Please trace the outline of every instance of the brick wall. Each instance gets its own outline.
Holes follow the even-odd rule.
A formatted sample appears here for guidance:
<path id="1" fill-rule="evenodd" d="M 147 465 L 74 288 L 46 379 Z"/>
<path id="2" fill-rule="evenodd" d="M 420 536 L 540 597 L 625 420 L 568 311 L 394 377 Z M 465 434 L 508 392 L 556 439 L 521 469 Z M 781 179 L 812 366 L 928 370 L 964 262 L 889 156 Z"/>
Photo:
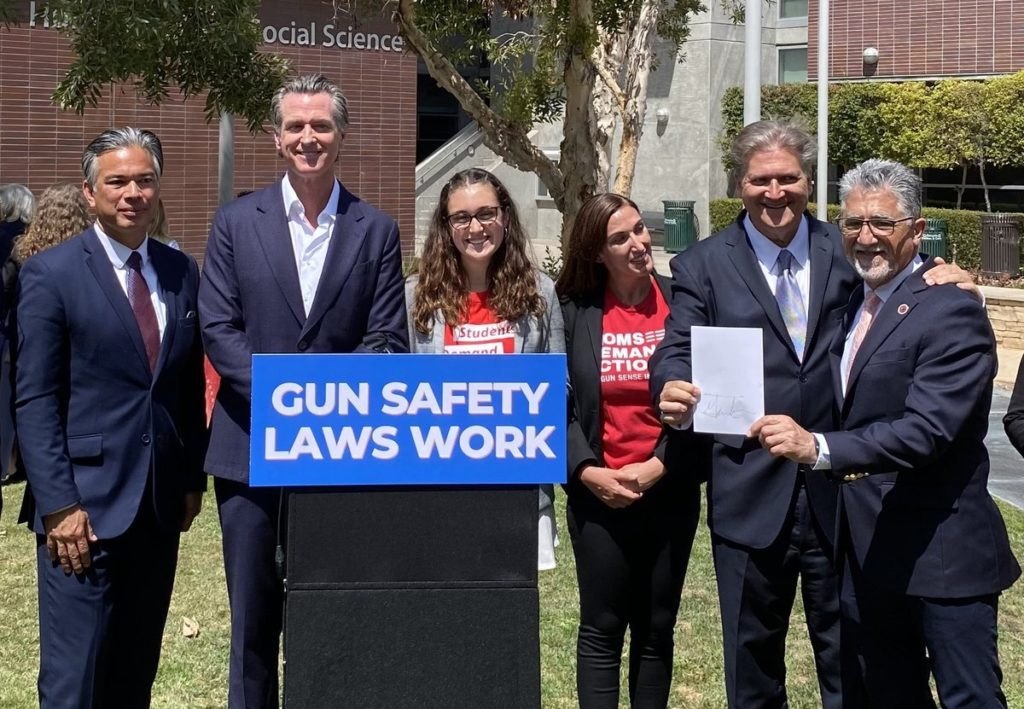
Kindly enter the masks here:
<path id="1" fill-rule="evenodd" d="M 948 76 L 970 76 L 1011 73 L 1024 68 L 1024 3 L 1020 0 L 905 0 L 899 3 L 888 0 L 858 0 L 854 2 L 830 2 L 830 45 L 829 72 L 832 79 L 875 78 L 879 79 Z M 809 3 L 808 50 L 808 74 L 811 81 L 817 77 L 817 1 Z M 874 68 L 866 67 L 862 60 L 862 51 L 869 46 L 879 49 L 880 59 Z"/>
<path id="2" fill-rule="evenodd" d="M 162 140 L 166 160 L 162 189 L 171 234 L 193 255 L 202 257 L 211 219 L 217 206 L 218 123 L 205 124 L 202 96 L 185 103 L 175 99 L 155 108 L 137 100 L 129 87 L 107 90 L 98 105 L 81 116 L 60 111 L 50 103 L 50 96 L 72 57 L 65 41 L 52 29 L 24 24 L 0 31 L 0 183 L 15 182 L 27 184 L 36 194 L 54 182 L 81 182 L 80 160 L 83 147 L 103 129 L 129 124 L 155 131 Z M 266 45 L 289 59 L 296 73 L 321 72 L 340 84 L 349 101 L 350 123 L 337 169 L 338 176 L 350 190 L 398 219 L 405 249 L 413 250 L 415 207 L 416 59 L 406 52 L 328 48 L 320 41 L 314 46 Z M 272 134 L 249 135 L 242 120 L 235 120 L 235 191 L 254 189 L 270 184 L 283 173 L 284 163 L 276 156 Z M 331 17 L 331 7 L 316 0 L 267 0 L 261 16 L 267 26 L 317 25 L 317 40 L 324 39 L 324 24 L 333 23 L 342 30 L 352 23 L 359 30 L 396 34 L 394 27 L 378 19 L 365 25 Z"/>

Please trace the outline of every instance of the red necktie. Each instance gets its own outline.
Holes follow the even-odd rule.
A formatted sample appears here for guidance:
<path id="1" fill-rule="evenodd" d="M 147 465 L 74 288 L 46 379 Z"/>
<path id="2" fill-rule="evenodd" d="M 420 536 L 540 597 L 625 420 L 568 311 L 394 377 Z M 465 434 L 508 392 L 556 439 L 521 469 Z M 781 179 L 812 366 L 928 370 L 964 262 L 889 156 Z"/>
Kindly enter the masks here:
<path id="1" fill-rule="evenodd" d="M 133 251 L 126 262 L 127 270 L 127 294 L 144 343 L 148 358 L 151 373 L 155 371 L 160 348 L 160 333 L 156 313 L 151 298 L 151 293 L 141 271 L 141 256 L 137 251 Z"/>

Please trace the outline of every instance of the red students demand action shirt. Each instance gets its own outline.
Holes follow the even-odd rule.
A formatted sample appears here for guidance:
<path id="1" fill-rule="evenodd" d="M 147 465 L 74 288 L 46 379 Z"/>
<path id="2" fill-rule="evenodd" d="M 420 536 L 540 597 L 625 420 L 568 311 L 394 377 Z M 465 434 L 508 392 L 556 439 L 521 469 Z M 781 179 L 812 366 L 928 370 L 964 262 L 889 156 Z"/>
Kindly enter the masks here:
<path id="1" fill-rule="evenodd" d="M 453 327 L 447 323 L 445 327 L 444 354 L 509 354 L 514 353 L 515 324 L 498 319 L 497 313 L 488 306 L 488 300 L 490 295 L 489 291 L 480 293 L 470 293 L 467 302 L 467 321 Z"/>
<path id="2" fill-rule="evenodd" d="M 653 278 L 649 295 L 641 302 L 632 306 L 624 304 L 607 288 L 603 305 L 601 363 L 601 400 L 603 452 L 606 466 L 617 469 L 629 464 L 647 461 L 651 456 L 662 428 L 650 405 L 648 359 L 665 335 L 665 322 L 669 315 L 669 308 Z"/>

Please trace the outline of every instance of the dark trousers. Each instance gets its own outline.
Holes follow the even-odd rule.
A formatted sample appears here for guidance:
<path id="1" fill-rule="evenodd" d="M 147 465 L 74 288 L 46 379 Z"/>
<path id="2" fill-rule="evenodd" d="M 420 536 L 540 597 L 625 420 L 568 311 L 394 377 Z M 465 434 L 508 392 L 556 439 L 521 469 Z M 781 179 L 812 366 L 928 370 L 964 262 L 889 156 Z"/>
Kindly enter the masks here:
<path id="1" fill-rule="evenodd" d="M 780 709 L 788 706 L 785 684 L 785 644 L 799 576 L 810 639 L 814 653 L 823 709 L 841 709 L 843 702 L 840 663 L 840 622 L 838 581 L 826 539 L 810 510 L 802 484 L 778 539 L 765 549 L 753 549 L 737 545 L 712 534 L 712 542 L 723 628 L 726 684 L 729 706 L 735 709 Z"/>
<path id="2" fill-rule="evenodd" d="M 173 586 L 180 533 L 160 527 L 150 506 L 144 502 L 133 525 L 121 536 L 89 545 L 93 564 L 84 574 L 65 574 L 60 565 L 50 562 L 44 536 L 37 534 L 37 565 L 39 584 L 40 666 L 38 685 L 41 709 L 148 708 L 159 659 L 161 642 Z"/>
<path id="3" fill-rule="evenodd" d="M 1008 707 L 1001 688 L 1002 674 L 998 658 L 997 637 L 998 594 L 960 599 L 930 599 L 883 591 L 866 580 L 851 560 L 844 568 L 842 596 L 844 641 L 844 666 L 859 667 L 867 694 L 867 705 L 874 709 L 934 709 L 935 705 L 929 685 L 929 675 L 933 674 L 942 706 L 951 709 L 991 709 Z"/>
<path id="4" fill-rule="evenodd" d="M 684 490 L 672 489 L 672 500 L 646 499 L 635 508 L 612 511 L 591 495 L 589 499 L 571 500 L 566 515 L 575 555 L 580 599 L 580 622 L 577 647 L 577 687 L 580 709 L 618 709 L 620 664 L 626 629 L 630 630 L 629 696 L 632 709 L 663 709 L 667 706 L 672 672 L 673 635 L 684 580 L 699 514 L 699 490 L 696 485 Z M 579 490 L 578 496 L 590 495 L 586 490 Z"/>
<path id="5" fill-rule="evenodd" d="M 254 488 L 242 483 L 216 478 L 214 485 L 222 531 L 223 550 L 231 618 L 231 644 L 229 662 L 229 708 L 234 709 L 248 708 L 273 709 L 279 706 L 278 664 L 283 608 L 283 586 L 274 560 L 279 541 L 284 549 L 282 520 L 283 504 L 281 488 Z"/>

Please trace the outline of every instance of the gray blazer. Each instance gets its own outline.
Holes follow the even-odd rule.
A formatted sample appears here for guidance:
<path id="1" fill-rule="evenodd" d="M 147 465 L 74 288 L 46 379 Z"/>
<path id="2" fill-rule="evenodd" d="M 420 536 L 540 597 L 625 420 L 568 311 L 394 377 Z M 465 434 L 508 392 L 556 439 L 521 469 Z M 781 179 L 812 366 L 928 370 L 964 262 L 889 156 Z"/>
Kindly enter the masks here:
<path id="1" fill-rule="evenodd" d="M 565 353 L 564 329 L 562 313 L 552 280 L 540 271 L 535 271 L 539 291 L 545 301 L 545 313 L 539 319 L 528 315 L 521 318 L 516 322 L 515 345 L 517 353 Z M 434 314 L 434 326 L 429 334 L 424 335 L 415 329 L 413 307 L 415 287 L 418 279 L 414 274 L 406 280 L 405 293 L 409 332 L 410 353 L 442 353 L 444 348 L 444 321 L 440 310 Z M 541 485 L 540 490 L 540 510 L 552 509 L 553 505 L 553 485 Z"/>

